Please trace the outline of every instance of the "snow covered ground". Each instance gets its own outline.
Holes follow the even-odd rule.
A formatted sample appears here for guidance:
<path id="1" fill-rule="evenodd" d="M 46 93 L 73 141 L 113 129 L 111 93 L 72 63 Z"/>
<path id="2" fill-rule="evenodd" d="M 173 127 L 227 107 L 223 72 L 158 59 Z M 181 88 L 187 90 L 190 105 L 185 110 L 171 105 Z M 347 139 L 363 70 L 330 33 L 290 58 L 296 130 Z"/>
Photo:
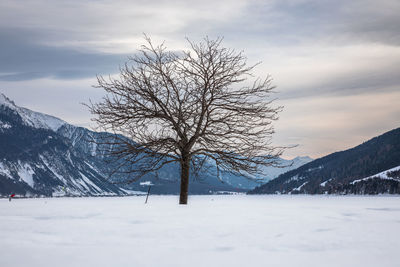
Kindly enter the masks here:
<path id="1" fill-rule="evenodd" d="M 371 197 L 349 196 L 304 196 L 300 195 L 284 196 L 256 196 L 234 195 L 230 196 L 191 196 L 189 206 L 178 206 L 178 196 L 150 196 L 148 204 L 144 204 L 145 197 L 83 198 L 16 199 L 9 203 L 7 199 L 0 199 L 0 266 L 83 266 L 261 266 L 399 266 L 400 230 L 400 197 L 381 196 Z"/>

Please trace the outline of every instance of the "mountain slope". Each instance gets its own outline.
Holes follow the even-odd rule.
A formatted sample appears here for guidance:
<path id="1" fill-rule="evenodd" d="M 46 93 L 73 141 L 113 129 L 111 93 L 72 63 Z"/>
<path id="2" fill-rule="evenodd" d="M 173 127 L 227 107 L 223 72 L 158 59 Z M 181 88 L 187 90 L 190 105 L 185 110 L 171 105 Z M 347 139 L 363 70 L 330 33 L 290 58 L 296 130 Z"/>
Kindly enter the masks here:
<path id="1" fill-rule="evenodd" d="M 10 101 L 3 96 L 2 103 L 9 102 L 0 106 L 0 147 L 0 194 L 6 195 L 12 192 L 23 195 L 115 195 L 126 194 L 120 188 L 105 181 L 104 175 L 90 166 L 83 154 L 71 147 L 68 140 L 54 131 L 66 123 L 53 117 L 38 113 L 17 107 Z"/>
<path id="2" fill-rule="evenodd" d="M 127 190 L 146 192 L 149 186 L 140 182 L 146 181 L 153 184 L 151 192 L 161 194 L 178 194 L 180 189 L 179 179 L 180 175 L 179 165 L 171 163 L 158 171 L 144 176 L 140 181 L 129 184 L 120 184 L 116 185 L 110 182 L 126 180 L 127 175 L 122 172 L 109 177 L 115 168 L 111 163 L 116 161 L 103 152 L 108 149 L 107 145 L 98 145 L 99 141 L 111 134 L 94 132 L 82 127 L 76 127 L 52 116 L 33 111 L 18 106 L 5 96 L 0 94 L 0 195 L 7 195 L 13 192 L 22 195 L 41 195 L 52 196 L 70 195 L 79 196 L 104 195 L 125 195 Z M 209 172 L 202 172 L 196 177 L 192 175 L 188 191 L 192 194 L 208 194 L 222 191 L 243 192 L 253 188 L 263 182 L 273 179 L 279 174 L 312 160 L 307 157 L 298 157 L 292 161 L 281 159 L 282 165 L 289 167 L 284 168 L 276 168 L 268 167 L 264 169 L 265 176 L 258 182 L 227 173 L 222 173 L 222 181 L 217 179 L 215 165 L 208 163 Z"/>
<path id="3" fill-rule="evenodd" d="M 249 192 L 249 194 L 299 193 L 308 193 L 312 194 L 325 193 L 361 193 L 365 194 L 388 193 L 400 193 L 400 189 L 399 182 L 394 179 L 389 182 L 378 179 L 368 179 L 358 182 L 353 183 L 354 181 L 377 174 L 395 167 L 400 166 L 400 127 L 374 138 L 358 146 L 348 150 L 337 152 L 315 160 L 296 169 L 283 174 L 271 181 Z M 381 183 L 380 187 L 375 183 Z M 374 186 L 370 185 L 375 182 Z"/>
<path id="4" fill-rule="evenodd" d="M 109 181 L 125 180 L 124 174 L 117 174 L 110 180 L 109 175 L 113 170 L 113 166 L 104 161 L 114 161 L 104 154 L 104 148 L 95 144 L 98 140 L 109 133 L 97 133 L 81 127 L 74 126 L 54 117 L 16 106 L 14 102 L 0 94 L 0 195 L 8 195 L 13 192 L 22 195 L 32 195 L 59 196 L 63 195 L 78 196 L 113 195 L 126 195 L 127 190 L 147 191 L 148 187 L 139 182 L 126 185 L 115 185 Z M 166 166 L 156 174 L 150 174 L 143 178 L 153 184 L 152 193 L 175 194 L 179 192 L 179 184 L 176 178 L 180 176 L 178 166 Z M 200 180 L 192 181 L 190 192 L 201 194 L 220 191 L 244 191 L 241 189 L 237 189 L 226 183 L 221 183 L 204 174 Z"/>
<path id="5" fill-rule="evenodd" d="M 254 180 L 244 179 L 241 177 L 236 176 L 227 173 L 223 174 L 223 179 L 227 182 L 235 187 L 239 188 L 250 189 L 254 189 L 255 187 L 265 183 L 277 177 L 281 174 L 286 172 L 297 168 L 307 163 L 312 161 L 313 159 L 307 156 L 297 157 L 291 160 L 282 159 L 282 158 L 278 159 L 278 163 L 283 167 L 279 168 L 275 167 L 262 167 L 261 171 L 263 174 L 255 178 L 260 180 Z"/>
<path id="6" fill-rule="evenodd" d="M 53 116 L 33 111 L 26 108 L 20 107 L 16 105 L 13 101 L 9 99 L 4 95 L 0 93 L 0 104 L 4 109 L 8 109 L 7 108 L 20 117 L 21 119 L 20 123 L 25 124 L 23 125 L 30 126 L 36 128 L 49 129 L 47 130 L 57 131 L 61 126 L 66 124 L 66 122 Z"/>
<path id="7" fill-rule="evenodd" d="M 111 157 L 107 155 L 103 152 L 110 149 L 105 145 L 97 145 L 104 140 L 104 136 L 110 135 L 107 133 L 97 133 L 81 127 L 77 127 L 67 124 L 58 129 L 57 133 L 70 140 L 70 145 L 81 154 L 84 155 L 86 161 L 100 173 L 104 174 L 108 178 L 109 174 L 113 172 L 115 168 L 112 163 L 113 161 Z M 155 173 L 151 173 L 146 175 L 140 180 L 136 182 L 128 184 L 119 184 L 125 189 L 136 191 L 148 191 L 148 185 L 143 185 L 142 181 L 147 181 L 153 185 L 151 191 L 152 193 L 163 194 L 178 194 L 180 189 L 180 182 L 179 184 L 180 172 L 179 165 L 171 163 L 163 167 Z M 189 192 L 193 194 L 203 194 L 214 193 L 220 191 L 244 191 L 244 188 L 236 188 L 229 183 L 222 183 L 213 176 L 207 173 L 203 173 L 198 177 L 192 177 L 189 188 Z M 110 180 L 116 182 L 127 180 L 128 175 L 123 172 L 128 172 L 128 166 L 113 175 Z M 135 168 L 135 166 L 131 166 L 130 168 Z M 241 177 L 242 181 L 245 178 Z"/>
<path id="8" fill-rule="evenodd" d="M 116 174 L 110 180 L 109 175 L 113 170 L 113 166 L 104 161 L 113 162 L 112 158 L 104 154 L 104 148 L 96 144 L 98 140 L 109 133 L 97 133 L 84 128 L 71 125 L 57 118 L 17 106 L 13 101 L 0 94 L 0 195 L 8 195 L 13 192 L 22 195 L 43 195 L 47 196 L 56 195 L 90 196 L 95 195 L 125 195 L 128 190 L 147 191 L 148 187 L 139 182 L 126 185 L 115 185 L 109 181 L 119 181 L 126 179 L 125 174 Z M 179 190 L 179 166 L 171 164 L 161 169 L 158 173 L 145 176 L 142 180 L 149 181 L 153 184 L 152 193 L 177 194 Z M 221 191 L 243 191 L 243 188 L 236 188 L 228 183 L 222 183 L 209 174 L 202 174 L 196 179 L 192 178 L 190 186 L 190 193 L 203 194 Z"/>

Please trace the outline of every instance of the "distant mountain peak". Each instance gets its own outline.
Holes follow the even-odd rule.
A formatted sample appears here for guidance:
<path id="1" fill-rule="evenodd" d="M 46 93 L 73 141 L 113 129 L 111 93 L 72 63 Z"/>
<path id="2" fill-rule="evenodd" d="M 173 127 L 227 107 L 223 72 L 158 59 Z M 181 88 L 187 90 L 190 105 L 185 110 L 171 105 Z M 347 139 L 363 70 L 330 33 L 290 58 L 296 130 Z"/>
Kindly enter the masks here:
<path id="1" fill-rule="evenodd" d="M 0 105 L 6 105 L 4 106 L 14 107 L 16 106 L 14 102 L 15 101 L 10 100 L 7 96 L 2 93 L 0 93 Z"/>
<path id="2" fill-rule="evenodd" d="M 308 161 L 312 161 L 314 159 L 308 156 L 298 156 L 292 159 L 293 161 L 296 160 Z"/>
<path id="3" fill-rule="evenodd" d="M 20 115 L 24 123 L 29 126 L 36 128 L 41 128 L 48 129 L 53 131 L 57 131 L 61 126 L 67 124 L 66 122 L 60 119 L 53 116 L 38 112 L 33 111 L 27 108 L 17 106 L 14 101 L 10 100 L 5 94 L 0 93 L 0 106 L 4 106 L 9 108 L 15 111 L 19 115 Z"/>

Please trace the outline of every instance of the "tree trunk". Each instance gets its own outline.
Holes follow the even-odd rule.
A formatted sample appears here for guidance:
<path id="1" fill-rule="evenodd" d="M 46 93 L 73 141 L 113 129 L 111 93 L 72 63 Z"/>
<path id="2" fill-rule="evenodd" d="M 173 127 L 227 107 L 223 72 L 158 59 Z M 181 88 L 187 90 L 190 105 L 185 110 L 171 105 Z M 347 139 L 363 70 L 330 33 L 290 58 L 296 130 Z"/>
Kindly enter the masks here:
<path id="1" fill-rule="evenodd" d="M 188 196 L 189 175 L 190 165 L 190 158 L 188 157 L 182 157 L 181 164 L 181 176 L 180 195 L 179 204 L 187 204 Z"/>

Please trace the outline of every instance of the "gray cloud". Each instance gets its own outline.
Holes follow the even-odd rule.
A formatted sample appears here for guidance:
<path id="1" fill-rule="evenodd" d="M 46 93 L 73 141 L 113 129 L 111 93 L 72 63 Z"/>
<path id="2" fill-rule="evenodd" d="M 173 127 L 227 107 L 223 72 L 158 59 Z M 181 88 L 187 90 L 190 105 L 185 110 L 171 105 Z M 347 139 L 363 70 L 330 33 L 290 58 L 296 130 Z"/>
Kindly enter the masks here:
<path id="1" fill-rule="evenodd" d="M 134 51 L 140 41 L 142 32 L 147 32 L 157 40 L 165 38 L 174 47 L 182 45 L 184 35 L 195 38 L 207 35 L 222 36 L 235 47 L 252 49 L 252 44 L 280 49 L 284 52 L 287 47 L 302 46 L 312 43 L 319 43 L 321 47 L 336 44 L 342 45 L 377 42 L 396 46 L 400 44 L 400 4 L 394 0 L 390 1 L 356 0 L 351 1 L 305 0 L 251 1 L 222 1 L 211 8 L 193 1 L 155 1 L 150 3 L 143 1 L 82 1 L 72 4 L 68 1 L 49 2 L 45 1 L 26 2 L 22 0 L 20 4 L 5 0 L 0 5 L 0 60 L 0 80 L 20 80 L 47 77 L 62 79 L 89 77 L 99 73 L 109 73 L 118 71 L 118 65 L 126 61 L 126 56 L 119 53 Z"/>
<path id="2" fill-rule="evenodd" d="M 35 41 L 44 34 L 21 29 L 9 29 L 0 28 L 0 80 L 9 81 L 18 81 L 49 77 L 57 79 L 76 79 L 95 76 L 97 74 L 114 73 L 118 70 L 118 66 L 128 60 L 126 54 L 112 54 L 74 49 L 66 47 L 52 47 L 40 44 Z"/>
<path id="3" fill-rule="evenodd" d="M 215 31 L 221 33 L 240 33 L 239 37 L 244 33 L 246 37 L 257 35 L 258 39 L 265 40 L 267 44 L 278 45 L 286 45 L 301 44 L 305 42 L 316 42 L 321 41 L 345 44 L 365 42 L 374 42 L 393 45 L 400 45 L 400 2 L 395 0 L 382 1 L 366 0 L 340 0 L 336 1 L 326 0 L 278 0 L 276 1 L 251 1 L 247 6 L 243 16 L 227 25 L 217 25 Z"/>
<path id="4" fill-rule="evenodd" d="M 165 39 L 169 49 L 181 49 L 185 47 L 185 36 L 197 41 L 206 35 L 211 37 L 224 36 L 224 45 L 245 52 L 251 63 L 262 61 L 255 74 L 262 76 L 271 73 L 277 86 L 279 103 L 286 106 L 277 127 L 277 140 L 280 145 L 295 142 L 301 145 L 291 155 L 307 154 L 315 157 L 355 145 L 375 135 L 399 125 L 400 109 L 397 104 L 400 96 L 400 2 L 396 0 L 267 0 L 205 0 L 201 1 L 189 0 L 156 1 L 134 0 L 71 1 L 63 0 L 54 1 L 4 0 L 0 2 L 0 90 L 22 105 L 61 117 L 72 123 L 87 125 L 91 115 L 78 104 L 92 98 L 99 99 L 104 92 L 91 88 L 96 74 L 118 73 L 118 66 L 127 60 L 127 54 L 134 53 L 143 42 L 142 33 L 147 32 L 157 44 Z"/>
<path id="5" fill-rule="evenodd" d="M 400 44 L 400 18 L 399 14 L 400 10 L 400 2 L 395 0 L 385 0 L 381 1 L 368 0 L 364 1 L 352 1 L 343 4 L 341 22 L 336 29 L 354 40 L 376 42 L 399 46 Z"/>
<path id="6" fill-rule="evenodd" d="M 282 99 L 289 99 L 316 96 L 331 96 L 340 95 L 344 96 L 357 95 L 372 92 L 385 92 L 398 91 L 400 88 L 400 77 L 399 73 L 400 65 L 400 61 L 398 64 L 384 69 L 375 68 L 377 70 L 358 70 L 347 73 L 335 74 L 323 81 L 309 85 L 300 85 L 294 88 L 285 89 L 280 92 L 279 97 Z"/>

